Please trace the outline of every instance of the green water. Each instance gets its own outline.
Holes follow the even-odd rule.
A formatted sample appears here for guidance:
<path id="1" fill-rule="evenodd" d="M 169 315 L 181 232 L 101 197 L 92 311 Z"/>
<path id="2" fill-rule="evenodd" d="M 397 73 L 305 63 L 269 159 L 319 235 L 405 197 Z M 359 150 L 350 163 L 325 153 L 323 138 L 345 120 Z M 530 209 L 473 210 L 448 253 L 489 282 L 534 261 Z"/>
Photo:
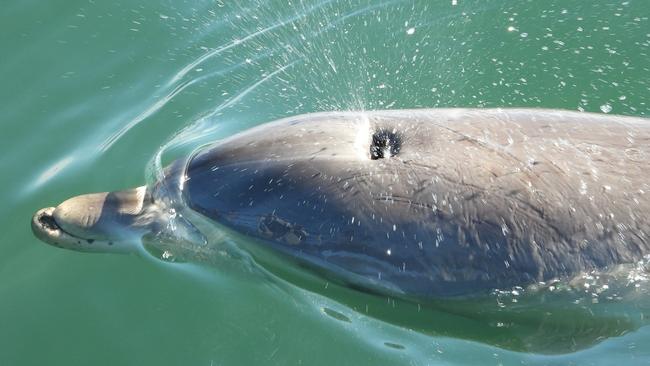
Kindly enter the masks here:
<path id="1" fill-rule="evenodd" d="M 0 248 L 0 365 L 303 365 L 574 364 L 650 364 L 650 327 L 644 326 L 578 351 L 554 356 L 516 352 L 460 337 L 427 335 L 364 315 L 330 299 L 251 273 L 235 263 L 220 269 L 163 263 L 137 256 L 93 255 L 64 251 L 39 243 L 30 233 L 29 222 L 32 211 L 80 193 L 111 190 L 144 184 L 149 160 L 177 133 L 185 143 L 176 154 L 205 141 L 288 115 L 327 110 L 435 107 L 546 107 L 641 116 L 650 115 L 650 5 L 647 0 L 603 1 L 370 1 L 366 0 L 294 1 L 44 1 L 8 0 L 0 8 L 0 188 Z"/>

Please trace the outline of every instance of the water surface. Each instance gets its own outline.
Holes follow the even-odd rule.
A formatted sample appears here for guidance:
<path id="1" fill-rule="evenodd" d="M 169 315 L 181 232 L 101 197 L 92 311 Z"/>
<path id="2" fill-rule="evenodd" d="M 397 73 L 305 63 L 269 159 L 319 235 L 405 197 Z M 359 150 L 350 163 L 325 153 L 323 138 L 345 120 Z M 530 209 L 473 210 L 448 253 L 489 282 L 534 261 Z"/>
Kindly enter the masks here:
<path id="1" fill-rule="evenodd" d="M 327 0 L 323 1 L 87 1 L 45 2 L 8 0 L 0 13 L 0 74 L 1 168 L 0 245 L 0 364 L 13 365 L 155 364 L 159 365 L 332 364 L 367 365 L 490 364 L 562 365 L 571 364 L 650 364 L 650 328 L 643 326 L 578 351 L 555 355 L 516 352 L 462 337 L 435 336 L 379 320 L 338 302 L 262 276 L 234 263 L 223 268 L 203 268 L 187 264 L 168 264 L 135 256 L 93 255 L 59 250 L 38 242 L 28 229 L 32 211 L 80 193 L 120 189 L 144 184 L 152 158 L 160 154 L 162 164 L 200 144 L 281 117 L 313 111 L 434 107 L 543 107 L 640 116 L 650 115 L 650 6 L 644 1 L 430 1 Z M 602 309 L 637 318 L 649 313 L 632 302 L 612 303 Z M 648 304 L 648 295 L 641 295 L 640 304 Z"/>

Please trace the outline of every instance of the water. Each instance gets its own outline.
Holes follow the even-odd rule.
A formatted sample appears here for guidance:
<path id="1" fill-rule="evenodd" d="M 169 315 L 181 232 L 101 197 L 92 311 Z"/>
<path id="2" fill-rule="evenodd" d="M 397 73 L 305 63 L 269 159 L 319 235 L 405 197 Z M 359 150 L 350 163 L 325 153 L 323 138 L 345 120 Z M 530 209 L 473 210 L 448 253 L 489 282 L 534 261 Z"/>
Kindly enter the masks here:
<path id="1" fill-rule="evenodd" d="M 93 255 L 64 251 L 39 243 L 29 232 L 29 219 L 34 210 L 83 192 L 112 190 L 140 185 L 157 167 L 200 144 L 273 119 L 306 112 L 333 110 L 432 107 L 544 107 L 641 116 L 650 114 L 647 96 L 650 89 L 650 8 L 645 1 L 601 1 L 596 4 L 580 1 L 365 1 L 361 0 L 291 1 L 200 1 L 44 2 L 8 0 L 0 12 L 0 90 L 2 131 L 0 233 L 0 363 L 4 365 L 149 364 L 169 365 L 320 364 L 424 365 L 431 364 L 650 364 L 650 328 L 644 326 L 578 351 L 556 355 L 516 352 L 460 336 L 448 337 L 425 334 L 370 317 L 341 303 L 262 276 L 250 268 L 226 261 L 222 268 L 204 268 L 189 264 L 170 264 L 135 256 Z M 615 303 L 603 309 L 641 318 L 648 311 L 627 301 L 621 311 Z M 648 304 L 647 294 L 638 303 Z"/>

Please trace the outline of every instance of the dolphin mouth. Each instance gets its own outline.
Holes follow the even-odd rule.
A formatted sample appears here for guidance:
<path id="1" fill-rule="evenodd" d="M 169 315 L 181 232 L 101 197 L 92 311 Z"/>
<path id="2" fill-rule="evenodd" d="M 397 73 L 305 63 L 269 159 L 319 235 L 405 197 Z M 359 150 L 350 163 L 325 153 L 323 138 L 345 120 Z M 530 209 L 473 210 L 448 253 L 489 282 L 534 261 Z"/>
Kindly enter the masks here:
<path id="1" fill-rule="evenodd" d="M 54 213 L 57 207 L 47 207 L 39 210 L 32 216 L 31 227 L 34 234 L 37 238 L 49 244 L 59 247 L 64 247 L 71 244 L 81 244 L 82 241 L 91 242 L 95 239 L 88 239 L 79 237 L 64 230 L 57 222 L 54 216 Z"/>

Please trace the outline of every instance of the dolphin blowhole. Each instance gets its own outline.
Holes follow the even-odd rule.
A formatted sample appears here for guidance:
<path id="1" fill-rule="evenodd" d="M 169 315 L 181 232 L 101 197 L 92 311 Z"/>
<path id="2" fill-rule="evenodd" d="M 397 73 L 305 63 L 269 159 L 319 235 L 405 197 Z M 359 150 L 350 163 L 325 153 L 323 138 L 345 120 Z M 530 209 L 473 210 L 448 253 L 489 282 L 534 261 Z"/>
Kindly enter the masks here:
<path id="1" fill-rule="evenodd" d="M 374 160 L 396 156 L 399 152 L 401 148 L 402 142 L 401 134 L 394 129 L 393 130 L 382 128 L 373 133 L 369 150 L 371 159 Z"/>

